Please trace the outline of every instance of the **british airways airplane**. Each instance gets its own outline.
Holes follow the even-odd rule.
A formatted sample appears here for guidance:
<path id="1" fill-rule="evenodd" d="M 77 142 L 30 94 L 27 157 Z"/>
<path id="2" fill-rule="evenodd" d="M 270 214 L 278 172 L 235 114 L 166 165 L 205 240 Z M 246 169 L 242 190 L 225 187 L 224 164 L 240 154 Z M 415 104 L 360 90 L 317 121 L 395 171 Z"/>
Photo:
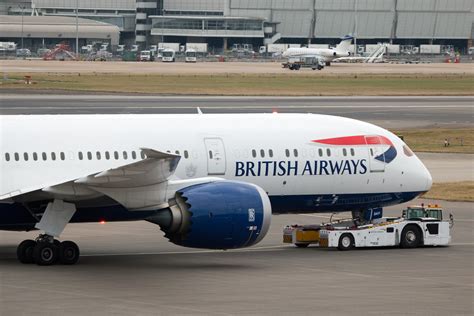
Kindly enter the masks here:
<path id="1" fill-rule="evenodd" d="M 38 115 L 0 116 L 0 186 L 0 229 L 23 231 L 36 229 L 41 232 L 36 240 L 25 240 L 16 248 L 19 262 L 43 265 L 76 263 L 79 257 L 79 248 L 73 241 L 57 241 L 68 222 L 88 222 L 145 220 L 157 224 L 172 243 L 187 247 L 218 249 L 228 249 L 251 246 L 263 239 L 269 228 L 272 213 L 358 211 L 406 202 L 429 190 L 433 181 L 430 174 L 423 164 L 400 138 L 386 130 L 368 123 L 342 117 L 308 114 L 200 114 L 178 115 Z"/>

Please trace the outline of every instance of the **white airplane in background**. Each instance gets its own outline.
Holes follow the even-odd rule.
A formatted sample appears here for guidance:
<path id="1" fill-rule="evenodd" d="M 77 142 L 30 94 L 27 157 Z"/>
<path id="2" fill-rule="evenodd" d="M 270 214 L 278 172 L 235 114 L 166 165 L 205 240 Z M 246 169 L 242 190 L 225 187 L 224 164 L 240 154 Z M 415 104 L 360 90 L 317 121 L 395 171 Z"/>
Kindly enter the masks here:
<path id="1" fill-rule="evenodd" d="M 269 228 L 272 213 L 352 211 L 356 212 L 406 202 L 431 189 L 432 179 L 427 169 L 400 138 L 386 130 L 368 123 L 341 117 L 307 114 L 241 114 L 127 115 L 0 115 L 1 142 L 0 147 L 0 229 L 24 231 L 35 229 L 43 231 L 36 240 L 25 240 L 18 246 L 17 253 L 20 262 L 50 265 L 58 261 L 64 264 L 75 264 L 79 257 L 79 247 L 72 241 L 56 241 L 68 222 L 89 222 L 145 220 L 159 225 L 169 240 L 178 245 L 197 248 L 228 249 L 251 246 L 262 240 Z"/>
<path id="2" fill-rule="evenodd" d="M 351 56 L 350 46 L 354 37 L 347 35 L 342 38 L 340 43 L 334 48 L 306 48 L 308 47 L 294 48 L 296 47 L 288 48 L 282 55 L 282 57 L 288 58 L 292 58 L 301 57 L 299 58 L 308 57 L 316 57 L 322 59 L 326 64 L 326 66 L 330 66 L 331 61 L 338 58 Z"/>

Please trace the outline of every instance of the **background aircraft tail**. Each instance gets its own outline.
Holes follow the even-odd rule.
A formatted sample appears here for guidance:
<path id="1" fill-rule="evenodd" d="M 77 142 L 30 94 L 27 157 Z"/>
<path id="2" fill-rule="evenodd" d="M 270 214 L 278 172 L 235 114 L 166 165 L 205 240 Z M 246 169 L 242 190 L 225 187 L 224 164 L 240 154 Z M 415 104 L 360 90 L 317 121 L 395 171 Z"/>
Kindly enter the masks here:
<path id="1" fill-rule="evenodd" d="M 353 36 L 349 35 L 347 35 L 341 38 L 341 42 L 337 45 L 335 49 L 338 51 L 344 52 L 348 52 L 353 39 Z"/>

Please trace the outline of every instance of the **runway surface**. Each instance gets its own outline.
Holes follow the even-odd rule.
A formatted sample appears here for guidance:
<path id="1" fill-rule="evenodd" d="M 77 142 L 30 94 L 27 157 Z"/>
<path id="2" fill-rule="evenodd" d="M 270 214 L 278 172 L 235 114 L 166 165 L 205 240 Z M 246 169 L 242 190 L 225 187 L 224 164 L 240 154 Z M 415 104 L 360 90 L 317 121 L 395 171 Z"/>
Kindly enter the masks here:
<path id="1" fill-rule="evenodd" d="M 366 121 L 388 128 L 405 128 L 435 126 L 472 126 L 474 110 L 474 97 L 197 97 L 151 96 L 107 95 L 14 95 L 3 94 L 1 98 L 0 114 L 8 115 L 17 114 L 89 114 L 134 113 L 138 114 L 153 113 L 197 113 L 197 106 L 205 113 L 269 113 L 275 111 L 283 113 L 317 113 L 343 116 Z"/>
<path id="2" fill-rule="evenodd" d="M 299 71 L 292 71 L 283 68 L 281 64 L 284 59 L 271 62 L 206 62 L 188 63 L 180 62 L 172 63 L 152 62 L 122 62 L 60 61 L 26 60 L 0 60 L 0 66 L 4 73 L 80 73 L 84 74 L 91 73 L 136 74 L 184 75 L 189 74 L 283 74 L 290 76 L 312 75 L 317 76 L 357 74 L 369 74 L 428 75 L 444 75 L 448 74 L 463 75 L 474 75 L 474 69 L 470 63 L 454 64 L 439 63 L 425 64 L 399 64 L 377 63 L 373 64 L 367 63 L 334 63 L 329 67 L 325 67 L 323 71 L 313 71 L 309 69 L 303 69 Z"/>
<path id="3" fill-rule="evenodd" d="M 453 244 L 448 247 L 409 249 L 365 249 L 346 252 L 314 248 L 300 249 L 282 244 L 282 228 L 287 224 L 328 222 L 327 214 L 274 216 L 270 232 L 260 245 L 248 249 L 229 251 L 211 251 L 182 248 L 171 244 L 165 240 L 157 226 L 145 222 L 94 224 L 72 224 L 67 227 L 63 238 L 75 240 L 81 248 L 83 255 L 77 266 L 61 266 L 41 267 L 34 265 L 20 265 L 15 258 L 16 245 L 23 239 L 34 237 L 35 233 L 0 232 L 0 315 L 243 315 L 405 315 L 473 315 L 474 252 L 472 203 L 455 203 L 441 202 L 447 211 L 453 213 L 456 220 L 453 232 Z M 400 215 L 401 207 L 390 207 L 384 214 L 395 216 Z"/>

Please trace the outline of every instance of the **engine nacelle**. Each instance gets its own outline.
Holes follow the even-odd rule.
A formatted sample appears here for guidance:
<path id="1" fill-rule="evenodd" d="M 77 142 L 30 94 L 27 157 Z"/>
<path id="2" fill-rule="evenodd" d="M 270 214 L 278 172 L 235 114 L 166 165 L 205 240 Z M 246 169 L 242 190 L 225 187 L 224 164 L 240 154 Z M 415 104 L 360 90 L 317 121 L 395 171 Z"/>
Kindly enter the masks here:
<path id="1" fill-rule="evenodd" d="M 171 201 L 169 211 L 152 221 L 159 224 L 169 240 L 178 245 L 195 248 L 220 249 L 231 249 L 251 246 L 261 241 L 268 231 L 271 220 L 271 206 L 270 201 L 265 191 L 256 185 L 234 181 L 218 181 L 190 186 L 175 193 L 175 198 Z"/>

